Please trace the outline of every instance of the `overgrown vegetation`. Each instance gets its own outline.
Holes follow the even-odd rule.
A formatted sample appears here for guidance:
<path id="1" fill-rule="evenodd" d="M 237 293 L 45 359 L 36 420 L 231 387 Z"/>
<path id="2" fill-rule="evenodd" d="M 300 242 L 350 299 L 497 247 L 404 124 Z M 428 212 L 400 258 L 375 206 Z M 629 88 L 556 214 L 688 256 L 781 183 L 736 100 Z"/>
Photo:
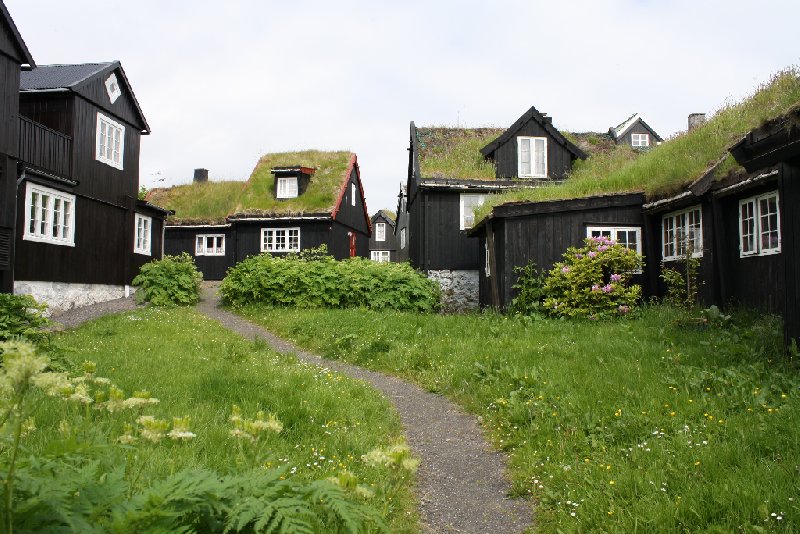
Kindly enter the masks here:
<path id="1" fill-rule="evenodd" d="M 493 315 L 424 316 L 392 312 L 377 313 L 361 310 L 280 310 L 254 306 L 243 309 L 244 315 L 315 351 L 411 379 L 458 402 L 480 417 L 497 445 L 511 454 L 511 471 L 516 495 L 529 495 L 536 503 L 537 532 L 725 531 L 799 530 L 800 524 L 796 469 L 800 462 L 800 380 L 794 360 L 783 360 L 780 322 L 774 318 L 739 313 L 724 322 L 685 323 L 685 312 L 666 306 L 645 307 L 631 320 L 597 321 L 541 319 Z"/>
<path id="2" fill-rule="evenodd" d="M 405 263 L 381 263 L 361 258 L 353 258 L 343 261 L 337 261 L 320 250 L 282 257 L 276 257 L 266 253 L 248 258 L 231 268 L 220 286 L 220 292 L 226 304 L 238 306 L 253 303 L 259 303 L 277 306 L 346 308 L 351 307 L 360 307 L 378 310 L 391 309 L 427 313 L 438 309 L 440 298 L 438 285 Z"/>
<path id="3" fill-rule="evenodd" d="M 54 338 L 48 353 L 53 364 L 24 345 L 5 345 L 0 380 L 0 489 L 6 509 L 0 531 L 153 532 L 197 531 L 204 532 L 416 532 L 410 484 L 416 464 L 401 440 L 400 423 L 386 400 L 364 385 L 269 350 L 263 342 L 246 341 L 188 308 L 150 308 L 132 313 L 104 318 Z M 52 366 L 70 370 L 66 373 L 51 372 Z"/>
<path id="4" fill-rule="evenodd" d="M 267 154 L 260 158 L 247 182 L 215 182 L 197 183 L 152 190 L 147 197 L 150 202 L 176 212 L 172 220 L 189 223 L 208 222 L 224 222 L 225 217 L 237 213 L 262 214 L 292 214 L 315 213 L 330 211 L 334 206 L 343 183 L 352 153 L 345 151 L 328 152 L 313 150 L 293 152 Z M 277 199 L 274 190 L 274 176 L 270 171 L 273 167 L 299 166 L 316 168 L 306 192 L 294 199 Z"/>
<path id="5" fill-rule="evenodd" d="M 564 199 L 603 194 L 642 191 L 649 197 L 673 192 L 696 179 L 727 154 L 727 150 L 745 134 L 770 119 L 785 113 L 800 102 L 800 74 L 794 67 L 775 74 L 769 82 L 758 88 L 753 95 L 738 103 L 723 105 L 706 124 L 691 132 L 679 135 L 637 157 L 634 151 L 615 151 L 593 156 L 584 161 L 576 162 L 572 172 L 565 182 L 555 186 L 516 190 L 491 197 L 475 213 L 476 223 L 489 214 L 495 205 L 515 201 L 539 201 Z M 737 166 L 729 155 L 716 173 L 721 177 Z"/>
<path id="6" fill-rule="evenodd" d="M 480 150 L 503 133 L 505 129 L 492 127 L 476 128 L 420 127 L 417 131 L 419 146 L 419 160 L 421 173 L 423 178 L 441 178 L 487 180 L 495 179 L 495 168 L 493 164 L 485 160 Z"/>
<path id="7" fill-rule="evenodd" d="M 697 297 L 699 284 L 698 275 L 701 258 L 694 257 L 692 245 L 686 242 L 683 246 L 683 254 L 680 260 L 668 266 L 662 262 L 660 277 L 666 285 L 666 302 L 674 306 L 688 310 L 695 308 L 697 304 Z"/>
<path id="8" fill-rule="evenodd" d="M 555 264 L 545 280 L 542 289 L 544 295 L 543 308 L 548 314 L 558 317 L 583 317 L 598 318 L 611 315 L 626 314 L 633 310 L 641 296 L 641 286 L 630 283 L 633 273 L 642 271 L 643 258 L 635 251 L 602 236 L 585 238 L 585 246 L 580 248 L 570 247 L 564 255 L 564 260 Z"/>
<path id="9" fill-rule="evenodd" d="M 49 320 L 42 315 L 46 310 L 46 305 L 39 303 L 30 295 L 19 295 L 4 293 L 0 293 L 0 341 L 18 338 L 37 343 L 45 339 L 47 335 L 42 329 L 49 324 Z"/>
<path id="10" fill-rule="evenodd" d="M 143 265 L 139 273 L 132 282 L 138 289 L 136 294 L 138 301 L 147 301 L 156 306 L 193 305 L 199 301 L 200 287 L 202 280 L 202 275 L 198 270 L 191 255 L 184 252 L 177 256 L 166 255 L 160 260 L 154 260 Z"/>

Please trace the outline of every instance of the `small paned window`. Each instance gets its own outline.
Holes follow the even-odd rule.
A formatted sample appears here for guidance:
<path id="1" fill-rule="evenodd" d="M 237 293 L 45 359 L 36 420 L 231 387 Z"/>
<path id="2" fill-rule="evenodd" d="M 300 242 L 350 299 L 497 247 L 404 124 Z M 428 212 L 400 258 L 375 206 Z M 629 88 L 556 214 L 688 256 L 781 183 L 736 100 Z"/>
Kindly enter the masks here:
<path id="1" fill-rule="evenodd" d="M 376 241 L 386 241 L 386 223 L 376 223 L 375 227 L 376 233 L 375 231 L 375 236 Z"/>
<path id="2" fill-rule="evenodd" d="M 463 230 L 471 228 L 474 224 L 474 210 L 485 202 L 486 198 L 486 195 L 474 194 L 460 194 L 460 229 Z"/>
<path id="3" fill-rule="evenodd" d="M 518 177 L 547 177 L 547 138 L 541 137 L 517 137 L 518 147 Z"/>
<path id="4" fill-rule="evenodd" d="M 195 256 L 225 256 L 225 238 L 224 234 L 202 234 L 196 236 L 196 245 Z"/>
<path id="5" fill-rule="evenodd" d="M 356 200 L 357 188 L 355 183 L 351 183 L 351 204 L 352 206 L 356 206 Z"/>
<path id="6" fill-rule="evenodd" d="M 623 227 L 589 226 L 586 231 L 587 237 L 606 237 L 638 253 L 641 253 L 641 229 L 638 227 Z"/>
<path id="7" fill-rule="evenodd" d="M 685 210 L 665 215 L 662 219 L 662 237 L 663 243 L 662 260 L 675 260 L 684 256 L 689 248 L 691 248 L 693 257 L 702 257 L 702 216 L 700 207 L 693 207 Z"/>
<path id="8" fill-rule="evenodd" d="M 26 219 L 23 239 L 60 245 L 74 246 L 75 202 L 75 196 L 56 190 L 28 182 L 26 192 Z"/>
<path id="9" fill-rule="evenodd" d="M 400 234 L 400 246 L 401 250 L 405 249 L 407 236 L 406 235 L 406 228 L 402 228 Z"/>
<path id="10" fill-rule="evenodd" d="M 152 221 L 151 217 L 138 214 L 135 215 L 135 235 L 134 252 L 140 254 L 151 255 L 151 227 Z"/>
<path id="11" fill-rule="evenodd" d="M 740 257 L 776 254 L 781 252 L 779 200 L 777 192 L 771 192 L 766 194 L 741 200 L 739 204 L 739 223 Z"/>
<path id="12" fill-rule="evenodd" d="M 632 133 L 631 136 L 631 143 L 633 147 L 649 147 L 650 143 L 650 138 L 649 134 L 645 133 Z"/>
<path id="13" fill-rule="evenodd" d="M 281 199 L 290 198 L 296 198 L 298 195 L 298 186 L 297 177 L 279 177 L 277 180 L 277 198 Z"/>
<path id="14" fill-rule="evenodd" d="M 261 231 L 261 252 L 296 252 L 300 251 L 300 228 L 279 228 L 275 229 L 263 228 Z"/>
<path id="15" fill-rule="evenodd" d="M 101 162 L 123 171 L 124 141 L 124 135 L 125 129 L 123 125 L 98 112 L 97 116 L 96 135 L 96 159 Z"/>
<path id="16" fill-rule="evenodd" d="M 378 262 L 386 262 L 386 263 L 390 262 L 390 251 L 382 250 L 372 250 L 371 253 L 371 260 Z"/>

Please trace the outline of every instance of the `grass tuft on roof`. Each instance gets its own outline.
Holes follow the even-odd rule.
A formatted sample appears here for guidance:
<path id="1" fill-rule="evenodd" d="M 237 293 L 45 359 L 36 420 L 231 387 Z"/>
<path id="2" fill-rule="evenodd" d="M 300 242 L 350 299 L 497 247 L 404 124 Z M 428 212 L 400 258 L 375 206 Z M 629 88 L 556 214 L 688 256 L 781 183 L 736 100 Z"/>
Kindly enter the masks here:
<path id="1" fill-rule="evenodd" d="M 352 154 L 346 150 L 329 152 L 314 150 L 267 154 L 261 157 L 246 182 L 218 182 L 196 183 L 152 190 L 148 196 L 148 201 L 176 212 L 169 222 L 176 224 L 224 222 L 225 217 L 232 215 L 271 216 L 330 213 L 335 206 Z M 316 172 L 312 176 L 307 190 L 296 198 L 279 200 L 275 197 L 274 184 L 274 175 L 270 172 L 273 167 L 303 166 L 315 168 Z"/>
<path id="2" fill-rule="evenodd" d="M 563 183 L 531 189 L 515 190 L 492 196 L 475 212 L 476 222 L 486 217 L 494 206 L 510 202 L 558 200 L 608 194 L 632 192 L 644 192 L 649 199 L 676 193 L 684 187 L 703 175 L 713 166 L 719 164 L 715 174 L 720 178 L 739 168 L 727 150 L 747 133 L 773 118 L 784 114 L 800 103 L 800 71 L 794 67 L 775 73 L 770 81 L 758 87 L 752 95 L 737 103 L 725 104 L 702 126 L 688 133 L 682 133 L 639 156 L 634 150 L 625 148 L 596 153 L 586 160 L 576 162 L 571 173 Z"/>
<path id="3" fill-rule="evenodd" d="M 423 178 L 443 178 L 458 179 L 495 180 L 495 168 L 493 163 L 486 161 L 479 150 L 502 134 L 506 129 L 492 127 L 472 128 L 425 127 L 418 127 L 417 132 L 419 147 L 420 169 Z"/>

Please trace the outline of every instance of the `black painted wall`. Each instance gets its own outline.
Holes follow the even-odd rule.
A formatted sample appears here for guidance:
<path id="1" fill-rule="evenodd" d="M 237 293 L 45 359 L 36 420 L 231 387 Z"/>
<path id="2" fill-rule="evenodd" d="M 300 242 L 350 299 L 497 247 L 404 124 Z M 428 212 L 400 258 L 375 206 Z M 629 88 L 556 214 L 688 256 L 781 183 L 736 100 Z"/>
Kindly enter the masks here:
<path id="1" fill-rule="evenodd" d="M 788 163 L 784 163 L 782 167 L 782 176 L 780 180 L 782 252 L 784 267 L 785 299 L 783 319 L 784 318 L 787 346 L 791 346 L 792 341 L 800 344 L 800 211 L 798 207 L 800 203 L 800 159 Z"/>
<path id="2" fill-rule="evenodd" d="M 409 219 L 412 247 L 410 251 L 410 258 L 413 266 L 423 270 L 478 270 L 478 241 L 468 237 L 465 230 L 460 230 L 460 191 L 435 190 L 420 188 L 415 199 Z"/>
<path id="3" fill-rule="evenodd" d="M 399 235 L 395 236 L 395 231 L 394 222 L 385 217 L 381 214 L 376 214 L 372 219 L 372 235 L 369 240 L 369 249 L 371 258 L 371 252 L 379 250 L 383 251 L 390 250 L 390 261 L 397 261 L 397 253 L 399 246 Z M 385 241 L 377 241 L 376 237 L 377 233 L 376 226 L 379 222 L 385 224 Z"/>
<path id="4" fill-rule="evenodd" d="M 571 153 L 558 143 L 534 120 L 530 120 L 512 137 L 496 149 L 494 156 L 497 178 L 513 178 L 518 177 L 518 136 L 547 137 L 547 168 L 548 178 L 557 180 L 564 178 L 567 172 L 571 169 L 573 157 Z"/>
<path id="5" fill-rule="evenodd" d="M 569 246 L 582 246 L 587 226 L 643 226 L 643 217 L 641 209 L 643 198 L 639 195 L 626 195 L 615 200 L 603 199 L 578 199 L 565 201 L 543 202 L 536 205 L 536 213 L 528 213 L 512 208 L 497 210 L 491 225 L 495 242 L 494 271 L 490 277 L 496 280 L 486 280 L 484 255 L 486 239 L 485 231 L 478 240 L 480 256 L 480 278 L 481 290 L 480 301 L 482 306 L 492 306 L 491 283 L 497 288 L 500 308 L 506 308 L 518 293 L 512 286 L 518 281 L 518 274 L 513 271 L 517 267 L 522 267 L 533 261 L 539 269 L 550 270 L 555 262 L 559 262 Z"/>
<path id="6" fill-rule="evenodd" d="M 235 256 L 236 246 L 232 228 L 227 226 L 198 228 L 192 227 L 182 227 L 170 226 L 165 229 L 164 246 L 164 253 L 168 255 L 178 255 L 185 252 L 193 256 L 198 269 L 202 272 L 204 280 L 222 280 L 228 268 L 236 263 Z M 196 236 L 206 234 L 223 234 L 225 238 L 225 256 L 196 256 Z"/>

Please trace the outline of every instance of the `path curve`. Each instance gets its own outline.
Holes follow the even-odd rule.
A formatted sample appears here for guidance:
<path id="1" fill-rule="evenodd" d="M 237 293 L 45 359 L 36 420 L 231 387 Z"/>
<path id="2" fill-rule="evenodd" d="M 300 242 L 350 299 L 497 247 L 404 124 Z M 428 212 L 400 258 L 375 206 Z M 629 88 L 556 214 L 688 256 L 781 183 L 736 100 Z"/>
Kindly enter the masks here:
<path id="1" fill-rule="evenodd" d="M 477 420 L 446 399 L 400 379 L 337 361 L 332 361 L 302 350 L 259 326 L 220 307 L 215 285 L 204 284 L 198 311 L 218 321 L 227 328 L 249 339 L 262 338 L 277 352 L 296 354 L 300 360 L 329 368 L 348 376 L 365 381 L 386 395 L 397 408 L 409 446 L 421 461 L 417 477 L 423 530 L 432 533 L 509 534 L 522 532 L 531 525 L 532 513 L 528 500 L 507 498 L 512 486 L 504 477 L 507 459 L 504 454 L 494 451 L 486 441 Z"/>

